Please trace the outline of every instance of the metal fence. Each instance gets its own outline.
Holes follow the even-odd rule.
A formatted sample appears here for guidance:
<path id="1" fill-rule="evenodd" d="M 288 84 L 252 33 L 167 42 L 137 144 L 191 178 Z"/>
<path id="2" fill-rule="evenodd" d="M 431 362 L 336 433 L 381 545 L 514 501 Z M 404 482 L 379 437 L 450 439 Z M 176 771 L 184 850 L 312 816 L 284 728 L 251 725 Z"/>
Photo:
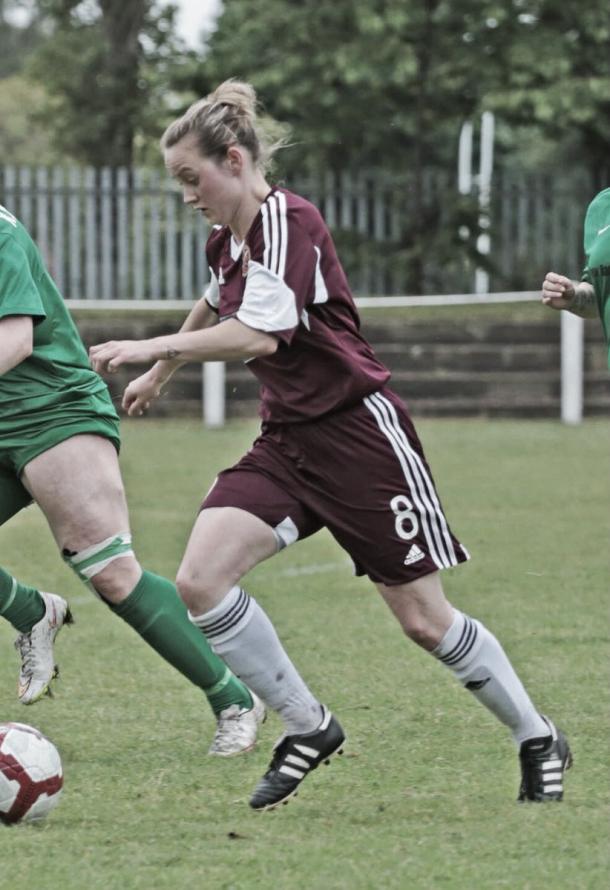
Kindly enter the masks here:
<path id="1" fill-rule="evenodd" d="M 326 175 L 287 184 L 319 205 L 334 235 L 353 290 L 359 295 L 471 292 L 475 271 L 481 261 L 488 263 L 490 290 L 527 290 L 537 286 L 541 276 L 550 267 L 577 276 L 581 264 L 582 216 L 592 191 L 586 176 L 558 189 L 552 178 L 503 176 L 495 178 L 484 222 L 492 243 L 487 261 L 475 253 L 482 218 L 475 184 L 471 196 L 458 195 L 454 178 L 443 171 L 427 171 L 417 182 L 410 175 L 390 176 L 378 171 Z M 201 293 L 208 275 L 203 247 L 208 230 L 204 219 L 183 206 L 181 193 L 162 171 L 146 169 L 39 168 L 0 166 L 0 202 L 17 215 L 33 234 L 62 293 L 69 299 L 104 300 L 191 300 Z"/>

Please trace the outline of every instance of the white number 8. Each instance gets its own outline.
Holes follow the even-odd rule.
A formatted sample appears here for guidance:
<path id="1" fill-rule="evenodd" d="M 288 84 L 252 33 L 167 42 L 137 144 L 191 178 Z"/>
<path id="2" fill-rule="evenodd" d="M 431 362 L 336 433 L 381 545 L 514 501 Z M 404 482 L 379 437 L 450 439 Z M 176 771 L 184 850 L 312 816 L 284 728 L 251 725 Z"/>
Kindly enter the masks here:
<path id="1" fill-rule="evenodd" d="M 413 509 L 413 505 L 405 495 L 398 495 L 391 499 L 390 506 L 395 515 L 395 527 L 397 535 L 404 540 L 409 540 L 417 535 L 419 527 L 417 516 Z"/>

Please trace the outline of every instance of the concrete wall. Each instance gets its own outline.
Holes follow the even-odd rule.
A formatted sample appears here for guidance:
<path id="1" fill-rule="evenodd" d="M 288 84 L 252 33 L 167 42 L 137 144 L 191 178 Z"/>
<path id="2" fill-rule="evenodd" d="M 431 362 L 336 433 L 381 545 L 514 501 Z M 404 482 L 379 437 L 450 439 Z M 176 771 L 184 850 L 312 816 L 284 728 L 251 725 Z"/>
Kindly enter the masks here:
<path id="1" fill-rule="evenodd" d="M 560 348 L 559 315 L 546 310 L 544 314 L 536 313 L 534 320 L 512 319 L 494 313 L 488 318 L 462 312 L 449 319 L 444 310 L 435 317 L 411 320 L 405 313 L 380 318 L 381 313 L 369 313 L 363 322 L 363 331 L 393 375 L 391 385 L 408 404 L 415 416 L 558 417 L 560 412 Z M 86 345 L 111 339 L 140 339 L 175 332 L 183 317 L 170 312 L 151 316 L 122 313 L 112 317 L 104 313 L 94 317 L 74 311 L 76 321 Z M 586 325 L 585 366 L 585 416 L 610 414 L 610 375 L 606 363 L 606 352 L 599 323 L 590 320 Z M 190 364 L 179 371 L 150 412 L 151 416 L 201 416 L 201 365 Z M 226 393 L 228 417 L 256 417 L 258 384 L 248 370 L 238 362 L 227 365 Z M 118 398 L 127 382 L 139 373 L 135 367 L 107 379 L 113 395 Z"/>

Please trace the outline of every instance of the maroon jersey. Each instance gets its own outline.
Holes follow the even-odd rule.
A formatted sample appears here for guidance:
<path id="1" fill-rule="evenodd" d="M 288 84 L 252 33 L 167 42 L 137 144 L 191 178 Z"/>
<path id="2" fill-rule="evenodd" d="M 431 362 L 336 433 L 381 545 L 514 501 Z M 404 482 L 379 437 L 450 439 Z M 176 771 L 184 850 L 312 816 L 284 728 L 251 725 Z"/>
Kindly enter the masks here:
<path id="1" fill-rule="evenodd" d="M 318 210 L 306 200 L 284 189 L 273 188 L 261 207 L 241 245 L 237 244 L 227 226 L 214 229 L 207 242 L 206 251 L 212 277 L 205 296 L 209 304 L 218 311 L 220 320 L 234 317 L 249 327 L 270 333 L 279 339 L 279 347 L 273 355 L 248 360 L 247 366 L 261 383 L 261 413 L 263 420 L 283 423 L 308 420 L 352 406 L 382 387 L 391 374 L 376 357 L 371 347 L 361 334 L 358 314 L 346 279 L 329 232 Z"/>

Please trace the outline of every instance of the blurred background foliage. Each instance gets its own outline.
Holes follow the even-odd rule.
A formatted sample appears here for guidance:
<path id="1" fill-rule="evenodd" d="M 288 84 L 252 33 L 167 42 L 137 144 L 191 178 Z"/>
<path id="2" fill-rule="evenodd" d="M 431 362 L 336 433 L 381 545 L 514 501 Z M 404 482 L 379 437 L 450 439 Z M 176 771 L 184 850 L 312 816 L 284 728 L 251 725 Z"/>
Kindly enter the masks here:
<path id="1" fill-rule="evenodd" d="M 454 161 L 460 123 L 487 110 L 495 111 L 500 124 L 496 149 L 502 163 L 525 167 L 578 163 L 597 176 L 607 167 L 610 141 L 610 10 L 605 0 L 405 0 L 225 0 L 215 31 L 202 35 L 199 49 L 188 48 L 177 34 L 175 8 L 171 3 L 149 0 L 0 0 L 0 103 L 11 111 L 9 128 L 4 114 L 0 146 L 4 160 L 16 161 L 33 152 L 28 143 L 39 128 L 47 134 L 34 147 L 38 163 L 59 155 L 95 165 L 128 165 L 134 161 L 157 161 L 156 140 L 164 125 L 192 101 L 231 75 L 253 81 L 270 114 L 291 126 L 294 144 L 282 161 L 287 168 L 375 166 L 388 167 L 443 165 Z"/>
<path id="2" fill-rule="evenodd" d="M 413 270 L 411 287 L 422 286 L 417 264 L 426 251 L 442 251 L 449 265 L 459 253 L 476 251 L 477 203 L 466 204 L 453 187 L 442 203 L 443 234 L 439 228 L 439 203 L 426 199 L 424 181 L 434 171 L 454 177 L 461 124 L 491 110 L 495 115 L 494 175 L 541 173 L 565 189 L 580 189 L 584 176 L 592 193 L 610 182 L 610 13 L 607 0 L 389 0 L 225 0 L 214 29 L 201 35 L 197 49 L 187 46 L 177 33 L 175 6 L 159 0 L 0 0 L 0 151 L 3 163 L 34 164 L 75 163 L 100 166 L 160 165 L 158 137 L 170 120 L 229 76 L 252 81 L 269 115 L 290 126 L 291 146 L 279 154 L 277 177 L 286 181 L 374 169 L 386 176 L 410 176 L 409 213 L 414 221 L 395 245 L 397 256 Z M 464 218 L 469 218 L 466 244 L 454 235 Z"/>

